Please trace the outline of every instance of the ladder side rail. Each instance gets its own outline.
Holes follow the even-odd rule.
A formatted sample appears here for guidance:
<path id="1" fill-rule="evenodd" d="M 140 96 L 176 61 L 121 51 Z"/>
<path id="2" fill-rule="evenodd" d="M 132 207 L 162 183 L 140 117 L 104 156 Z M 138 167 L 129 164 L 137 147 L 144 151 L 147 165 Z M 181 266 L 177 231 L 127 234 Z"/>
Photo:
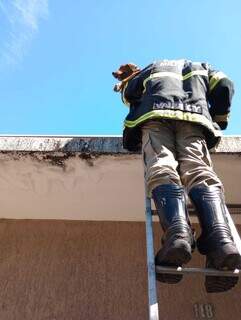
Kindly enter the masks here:
<path id="1" fill-rule="evenodd" d="M 146 194 L 145 198 L 146 212 L 145 211 L 146 218 L 146 238 L 147 258 L 148 280 L 148 288 L 149 310 L 149 320 L 159 320 L 158 302 L 157 300 L 156 277 L 155 263 L 154 256 L 154 245 L 153 236 L 152 217 L 151 200 L 147 195 L 147 191 Z"/>

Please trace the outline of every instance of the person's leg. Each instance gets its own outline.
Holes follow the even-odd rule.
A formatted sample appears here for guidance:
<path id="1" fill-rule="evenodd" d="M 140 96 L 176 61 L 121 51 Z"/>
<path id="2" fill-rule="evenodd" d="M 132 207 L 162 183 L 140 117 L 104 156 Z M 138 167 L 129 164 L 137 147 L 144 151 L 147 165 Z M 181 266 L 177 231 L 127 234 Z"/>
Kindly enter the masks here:
<path id="1" fill-rule="evenodd" d="M 197 246 L 201 254 L 206 255 L 206 267 L 211 268 L 233 270 L 241 267 L 241 258 L 238 250 L 233 240 L 226 216 L 226 212 L 227 208 L 225 204 L 223 192 L 221 188 L 214 186 L 196 186 L 191 189 L 189 195 L 196 208 L 200 223 L 202 232 L 197 241 Z M 207 292 L 222 292 L 231 289 L 238 281 L 238 277 L 213 277 L 207 276 L 205 284 Z"/>
<path id="2" fill-rule="evenodd" d="M 176 170 L 177 166 L 177 162 L 175 158 L 175 134 L 172 121 L 162 121 L 160 122 L 150 122 L 144 126 L 142 130 L 143 134 L 143 159 L 145 170 L 145 177 L 149 195 L 151 194 L 156 206 L 161 225 L 164 232 L 162 240 L 162 247 L 158 252 L 156 256 L 156 265 L 179 266 L 190 261 L 192 248 L 194 242 L 192 232 L 188 220 L 184 191 L 179 176 Z M 181 275 L 170 275 L 162 274 L 157 276 L 158 280 L 163 282 L 176 283 L 180 281 L 182 277 Z"/>
<path id="3" fill-rule="evenodd" d="M 178 170 L 183 184 L 186 188 L 188 192 L 195 186 L 214 186 L 223 189 L 222 182 L 214 171 L 209 151 L 206 143 L 205 138 L 202 127 L 198 125 L 188 122 L 180 121 L 176 121 L 176 129 L 177 139 L 176 144 L 177 156 L 177 160 L 179 164 Z"/>
<path id="4" fill-rule="evenodd" d="M 191 199 L 196 208 L 202 231 L 201 235 L 197 241 L 197 246 L 201 254 L 207 255 L 207 266 L 219 269 L 227 269 L 231 270 L 239 267 L 241 262 L 239 253 L 233 241 L 226 217 L 226 208 L 222 183 L 214 171 L 209 153 L 201 127 L 195 125 L 190 123 L 177 123 L 177 155 L 179 163 L 179 169 L 181 178 L 183 183 L 187 188 Z M 238 278 L 216 277 L 206 277 L 206 288 L 208 292 L 219 292 L 228 290 L 236 284 Z"/>
<path id="5" fill-rule="evenodd" d="M 178 163 L 175 158 L 176 157 L 175 144 L 175 134 L 172 125 L 172 121 L 163 120 L 158 121 L 150 121 L 146 123 L 142 127 L 142 151 L 145 177 L 148 194 L 151 195 L 153 189 L 158 186 L 164 184 L 182 185 L 177 169 Z"/>

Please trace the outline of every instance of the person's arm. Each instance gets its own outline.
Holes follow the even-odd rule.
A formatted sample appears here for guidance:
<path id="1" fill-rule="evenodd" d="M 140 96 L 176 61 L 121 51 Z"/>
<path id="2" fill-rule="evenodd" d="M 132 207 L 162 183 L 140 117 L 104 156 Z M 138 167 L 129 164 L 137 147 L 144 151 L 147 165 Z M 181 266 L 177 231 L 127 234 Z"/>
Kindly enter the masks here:
<path id="1" fill-rule="evenodd" d="M 146 78 L 151 74 L 151 66 L 153 65 L 149 65 L 149 66 L 142 70 L 133 78 L 126 82 L 121 92 L 122 101 L 128 106 L 131 104 L 133 105 L 139 102 L 142 97 L 143 91 L 144 91 L 144 87 L 143 83 Z"/>
<path id="2" fill-rule="evenodd" d="M 217 122 L 221 129 L 223 130 L 227 128 L 230 111 L 231 103 L 234 92 L 234 87 L 233 83 L 223 72 L 214 70 L 209 67 L 209 86 L 208 99 L 210 106 L 210 113 L 214 122 Z"/>

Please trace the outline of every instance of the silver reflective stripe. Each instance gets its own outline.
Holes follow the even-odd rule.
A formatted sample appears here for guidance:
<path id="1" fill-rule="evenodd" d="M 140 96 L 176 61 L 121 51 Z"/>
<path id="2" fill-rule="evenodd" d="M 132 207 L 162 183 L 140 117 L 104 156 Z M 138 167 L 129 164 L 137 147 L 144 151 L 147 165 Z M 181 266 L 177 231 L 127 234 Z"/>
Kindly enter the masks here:
<path id="1" fill-rule="evenodd" d="M 143 81 L 143 85 L 145 89 L 146 88 L 146 84 L 149 80 L 157 78 L 168 77 L 174 78 L 179 80 L 182 81 L 186 80 L 191 77 L 194 76 L 203 76 L 208 77 L 208 71 L 206 70 L 196 70 L 190 72 L 185 75 L 183 75 L 179 73 L 165 71 L 161 72 L 157 72 L 152 74 L 147 78 Z"/>

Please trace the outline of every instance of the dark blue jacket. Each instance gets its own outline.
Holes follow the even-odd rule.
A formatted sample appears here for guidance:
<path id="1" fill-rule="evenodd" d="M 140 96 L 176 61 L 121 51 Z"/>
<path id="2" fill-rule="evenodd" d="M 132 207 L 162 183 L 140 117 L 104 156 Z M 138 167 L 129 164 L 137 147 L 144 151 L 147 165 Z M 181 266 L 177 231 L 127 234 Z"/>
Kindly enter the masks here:
<path id="1" fill-rule="evenodd" d="M 213 70 L 208 64 L 186 60 L 163 60 L 154 62 L 145 68 L 126 84 L 122 92 L 122 100 L 130 109 L 124 123 L 123 142 L 124 148 L 133 151 L 140 149 L 141 145 L 141 125 L 151 119 L 172 119 L 182 121 L 189 121 L 197 124 L 203 126 L 208 148 L 214 147 L 219 140 L 221 135 L 220 129 L 225 129 L 227 126 L 232 97 L 234 92 L 232 80 L 231 82 L 223 72 Z"/>

